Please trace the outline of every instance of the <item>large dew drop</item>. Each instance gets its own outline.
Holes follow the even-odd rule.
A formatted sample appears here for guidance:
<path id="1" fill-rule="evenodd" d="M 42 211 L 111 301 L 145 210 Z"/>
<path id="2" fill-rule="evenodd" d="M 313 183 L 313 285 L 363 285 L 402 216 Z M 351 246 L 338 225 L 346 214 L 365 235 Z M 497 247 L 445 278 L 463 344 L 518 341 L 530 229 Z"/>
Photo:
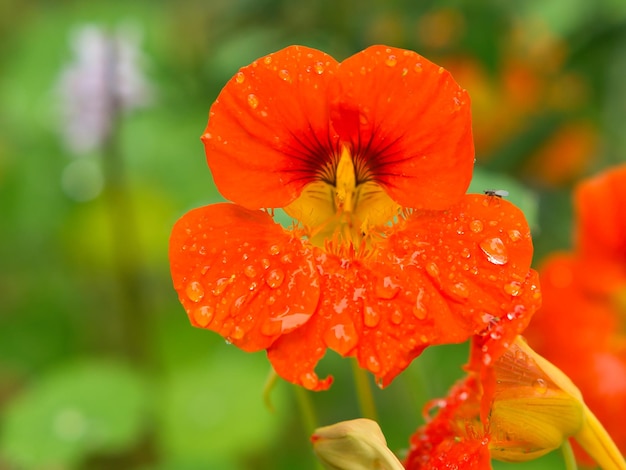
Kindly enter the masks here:
<path id="1" fill-rule="evenodd" d="M 378 298 L 385 299 L 392 299 L 398 294 L 400 287 L 389 275 L 384 277 L 378 278 L 377 282 L 375 286 L 375 293 Z"/>
<path id="2" fill-rule="evenodd" d="M 325 332 L 324 339 L 328 347 L 339 353 L 340 355 L 344 356 L 352 350 L 356 345 L 358 341 L 358 336 L 354 326 L 351 322 L 345 324 L 339 323 Z"/>
<path id="3" fill-rule="evenodd" d="M 199 302 L 203 298 L 205 293 L 204 289 L 200 283 L 196 281 L 192 281 L 186 286 L 185 292 L 188 298 L 193 302 Z"/>
<path id="4" fill-rule="evenodd" d="M 212 319 L 213 319 L 214 311 L 213 307 L 209 306 L 210 305 L 206 305 L 198 308 L 193 311 L 192 316 L 194 321 L 198 326 L 203 328 L 209 325 Z"/>
<path id="5" fill-rule="evenodd" d="M 269 287 L 273 288 L 277 288 L 281 286 L 283 282 L 285 277 L 285 272 L 281 269 L 272 269 L 267 273 L 266 278 L 266 282 Z"/>
<path id="6" fill-rule="evenodd" d="M 505 265 L 508 261 L 508 253 L 506 247 L 501 239 L 497 237 L 489 238 L 484 240 L 479 243 L 479 246 L 489 262 L 496 265 Z"/>
<path id="7" fill-rule="evenodd" d="M 248 95 L 247 100 L 248 104 L 252 109 L 256 109 L 258 106 L 259 102 L 258 98 L 254 93 L 253 95 L 252 93 Z"/>
<path id="8" fill-rule="evenodd" d="M 363 316 L 364 324 L 368 327 L 376 327 L 380 321 L 381 317 L 379 313 L 375 309 L 370 306 L 366 306 L 363 311 Z"/>

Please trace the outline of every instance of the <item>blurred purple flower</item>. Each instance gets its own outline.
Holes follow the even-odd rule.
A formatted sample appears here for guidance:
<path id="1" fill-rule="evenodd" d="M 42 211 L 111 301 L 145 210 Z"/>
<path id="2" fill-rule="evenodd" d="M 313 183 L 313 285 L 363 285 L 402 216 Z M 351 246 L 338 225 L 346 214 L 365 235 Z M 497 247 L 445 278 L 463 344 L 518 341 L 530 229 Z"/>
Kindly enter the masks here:
<path id="1" fill-rule="evenodd" d="M 111 32 L 100 26 L 87 24 L 75 30 L 71 37 L 71 46 L 74 51 L 73 60 L 62 70 L 59 87 L 61 112 L 63 117 L 61 130 L 66 144 L 71 151 L 77 154 L 82 154 L 101 148 L 114 126 L 115 120 L 120 113 L 146 106 L 151 101 L 152 89 L 141 68 L 144 59 L 140 49 L 140 32 L 135 28 L 124 25 Z"/>

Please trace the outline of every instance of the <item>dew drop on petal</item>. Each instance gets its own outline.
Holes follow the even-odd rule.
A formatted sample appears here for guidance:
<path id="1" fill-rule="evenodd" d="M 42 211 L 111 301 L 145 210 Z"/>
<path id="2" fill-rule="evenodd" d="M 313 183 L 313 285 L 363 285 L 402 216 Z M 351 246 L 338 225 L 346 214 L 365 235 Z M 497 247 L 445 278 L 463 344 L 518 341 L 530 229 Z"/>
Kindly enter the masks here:
<path id="1" fill-rule="evenodd" d="M 229 336 L 234 340 L 238 340 L 242 339 L 245 333 L 244 329 L 239 326 L 235 326 L 232 330 Z"/>
<path id="2" fill-rule="evenodd" d="M 490 238 L 484 240 L 479 243 L 479 246 L 489 262 L 496 265 L 505 265 L 508 261 L 508 253 L 506 247 L 500 238 L 496 237 Z"/>
<path id="3" fill-rule="evenodd" d="M 303 373 L 300 377 L 300 383 L 301 381 L 303 387 L 309 389 L 313 389 L 318 385 L 319 381 L 317 374 L 313 372 L 305 372 L 307 373 Z"/>
<path id="4" fill-rule="evenodd" d="M 466 247 L 464 247 L 461 252 L 461 255 L 462 257 L 467 259 L 471 257 L 471 253 L 469 249 Z"/>
<path id="5" fill-rule="evenodd" d="M 378 359 L 375 355 L 370 355 L 366 360 L 366 365 L 368 370 L 373 373 L 377 373 L 380 369 L 381 365 Z"/>
<path id="6" fill-rule="evenodd" d="M 205 305 L 194 310 L 192 314 L 194 322 L 199 326 L 204 328 L 204 327 L 208 326 L 213 318 L 214 312 L 214 308 L 208 305 Z"/>
<path id="7" fill-rule="evenodd" d="M 278 288 L 283 283 L 285 276 L 285 272 L 281 269 L 272 269 L 267 273 L 266 278 L 266 282 L 269 287 L 274 288 Z"/>
<path id="8" fill-rule="evenodd" d="M 277 245 L 271 245 L 269 249 L 269 254 L 272 255 L 278 255 L 280 252 L 280 247 Z"/>
<path id="9" fill-rule="evenodd" d="M 264 269 L 268 269 L 270 267 L 270 263 L 269 259 L 265 258 L 263 258 L 262 260 L 261 258 L 261 263 Z"/>
<path id="10" fill-rule="evenodd" d="M 505 284 L 504 289 L 505 293 L 514 297 L 521 295 L 522 291 L 522 286 L 520 282 L 516 281 L 512 281 L 509 283 Z"/>
<path id="11" fill-rule="evenodd" d="M 476 219 L 470 222 L 469 225 L 470 230 L 475 233 L 479 233 L 482 232 L 484 226 L 483 225 L 482 221 Z"/>
<path id="12" fill-rule="evenodd" d="M 212 294 L 216 296 L 218 296 L 222 294 L 226 289 L 234 280 L 234 275 L 230 276 L 232 277 L 225 278 L 221 278 L 216 281 L 216 285 L 212 290 Z"/>
<path id="13" fill-rule="evenodd" d="M 436 263 L 432 262 L 430 262 L 426 264 L 425 268 L 427 273 L 432 279 L 437 280 L 439 279 L 440 273 L 439 267 L 438 267 Z"/>
<path id="14" fill-rule="evenodd" d="M 403 315 L 401 311 L 398 309 L 394 309 L 394 310 L 391 315 L 390 320 L 393 324 L 397 325 L 401 323 L 403 319 Z"/>
<path id="15" fill-rule="evenodd" d="M 423 288 L 419 288 L 418 293 L 416 298 L 416 302 L 413 311 L 413 313 L 417 319 L 422 320 L 426 318 L 428 313 L 423 301 L 425 296 L 425 292 Z"/>
<path id="16" fill-rule="evenodd" d="M 256 109 L 258 106 L 259 102 L 258 98 L 254 93 L 253 95 L 252 93 L 248 95 L 247 100 L 248 104 L 252 109 Z"/>
<path id="17" fill-rule="evenodd" d="M 397 57 L 394 55 L 389 55 L 385 61 L 385 64 L 390 67 L 394 67 L 397 63 Z"/>
<path id="18" fill-rule="evenodd" d="M 375 309 L 370 306 L 366 306 L 363 312 L 363 316 L 364 324 L 368 327 L 376 327 L 380 321 L 381 316 Z"/>
<path id="19" fill-rule="evenodd" d="M 516 242 L 522 239 L 522 235 L 520 231 L 515 229 L 512 229 L 507 232 L 510 240 L 513 242 Z"/>
<path id="20" fill-rule="evenodd" d="M 192 281 L 186 286 L 185 292 L 188 298 L 193 302 L 199 302 L 203 298 L 205 293 L 204 289 L 200 283 L 196 281 Z"/>
<path id="21" fill-rule="evenodd" d="M 256 269 L 251 265 L 247 265 L 244 269 L 244 273 L 247 277 L 252 278 L 256 277 L 257 273 Z"/>
<path id="22" fill-rule="evenodd" d="M 272 60 L 272 57 L 270 56 L 266 56 L 263 60 L 264 64 L 268 65 L 271 64 Z"/>
<path id="23" fill-rule="evenodd" d="M 323 63 L 321 62 L 316 62 L 314 65 L 314 69 L 317 74 L 320 75 L 324 72 L 325 68 Z"/>
<path id="24" fill-rule="evenodd" d="M 239 71 L 235 76 L 235 79 L 238 84 L 242 84 L 245 80 L 245 76 L 243 72 Z"/>
<path id="25" fill-rule="evenodd" d="M 352 350 L 356 345 L 358 341 L 357 333 L 353 324 L 349 323 L 345 324 L 339 323 L 327 330 L 324 334 L 324 339 L 328 347 L 332 349 L 341 355 L 344 356 Z"/>
<path id="26" fill-rule="evenodd" d="M 464 300 L 468 299 L 470 293 L 468 288 L 466 284 L 462 282 L 457 282 L 446 286 L 446 287 L 450 294 L 459 299 Z"/>
<path id="27" fill-rule="evenodd" d="M 279 78 L 280 78 L 285 81 L 291 81 L 291 77 L 288 70 L 283 69 L 278 72 Z"/>
<path id="28" fill-rule="evenodd" d="M 482 357 L 482 361 L 485 366 L 489 366 L 491 364 L 492 360 L 491 355 L 487 353 L 484 353 Z"/>
<path id="29" fill-rule="evenodd" d="M 534 381 L 532 385 L 532 386 L 536 393 L 543 394 L 547 393 L 548 389 L 548 385 L 544 379 L 540 378 L 539 378 L 535 380 Z"/>
<path id="30" fill-rule="evenodd" d="M 375 293 L 378 298 L 385 299 L 392 299 L 398 294 L 400 287 L 390 276 L 379 277 L 375 286 Z"/>

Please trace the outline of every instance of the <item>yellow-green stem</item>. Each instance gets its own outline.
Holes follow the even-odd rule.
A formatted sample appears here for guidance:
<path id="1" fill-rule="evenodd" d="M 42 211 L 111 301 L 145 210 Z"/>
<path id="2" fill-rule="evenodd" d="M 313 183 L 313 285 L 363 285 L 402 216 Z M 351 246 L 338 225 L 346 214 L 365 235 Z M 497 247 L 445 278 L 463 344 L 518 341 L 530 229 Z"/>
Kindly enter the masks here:
<path id="1" fill-rule="evenodd" d="M 578 470 L 576 459 L 570 442 L 567 438 L 561 446 L 561 450 L 564 462 L 565 468 L 567 470 Z"/>
<path id="2" fill-rule="evenodd" d="M 318 426 L 317 417 L 316 418 L 315 408 L 311 399 L 311 392 L 299 386 L 295 385 L 294 386 L 295 393 L 304 429 L 306 436 L 311 437 Z M 319 461 L 315 458 L 315 466 L 316 470 L 324 470 L 324 468 Z"/>
<path id="3" fill-rule="evenodd" d="M 368 373 L 365 369 L 361 368 L 356 360 L 353 360 L 352 362 L 355 385 L 357 397 L 361 414 L 362 417 L 377 421 L 377 412 L 374 398 L 370 384 Z"/>

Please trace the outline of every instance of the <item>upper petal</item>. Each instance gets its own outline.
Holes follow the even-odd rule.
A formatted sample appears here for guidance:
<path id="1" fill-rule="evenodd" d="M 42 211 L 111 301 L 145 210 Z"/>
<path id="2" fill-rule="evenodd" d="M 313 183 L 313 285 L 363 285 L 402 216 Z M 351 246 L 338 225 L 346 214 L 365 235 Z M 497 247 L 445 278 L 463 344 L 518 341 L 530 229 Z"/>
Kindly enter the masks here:
<path id="1" fill-rule="evenodd" d="M 339 65 L 336 81 L 332 83 L 329 95 L 333 128 L 338 132 L 342 141 L 350 143 L 365 162 L 375 180 L 383 185 L 394 200 L 405 207 L 442 210 L 457 201 L 465 193 L 471 178 L 474 160 L 474 148 L 471 129 L 470 100 L 466 91 L 455 82 L 449 72 L 411 51 L 381 46 L 373 46 L 345 60 Z"/>
<path id="2" fill-rule="evenodd" d="M 248 210 L 232 204 L 216 204 L 195 209 L 187 213 L 175 224 L 170 240 L 169 256 L 173 283 L 193 325 L 215 331 L 246 351 L 254 351 L 268 348 L 277 338 L 305 324 L 316 309 L 319 296 L 319 286 L 317 273 L 311 261 L 311 252 L 303 246 L 301 241 L 289 235 L 264 212 Z"/>
<path id="3" fill-rule="evenodd" d="M 291 46 L 260 59 L 241 69 L 226 85 L 211 108 L 208 125 L 202 137 L 207 157 L 216 185 L 224 197 L 248 208 L 283 207 L 296 199 L 303 187 L 312 180 L 317 170 L 322 167 L 337 145 L 330 132 L 327 99 L 327 86 L 335 71 L 337 63 L 332 57 L 320 51 L 302 46 Z"/>

